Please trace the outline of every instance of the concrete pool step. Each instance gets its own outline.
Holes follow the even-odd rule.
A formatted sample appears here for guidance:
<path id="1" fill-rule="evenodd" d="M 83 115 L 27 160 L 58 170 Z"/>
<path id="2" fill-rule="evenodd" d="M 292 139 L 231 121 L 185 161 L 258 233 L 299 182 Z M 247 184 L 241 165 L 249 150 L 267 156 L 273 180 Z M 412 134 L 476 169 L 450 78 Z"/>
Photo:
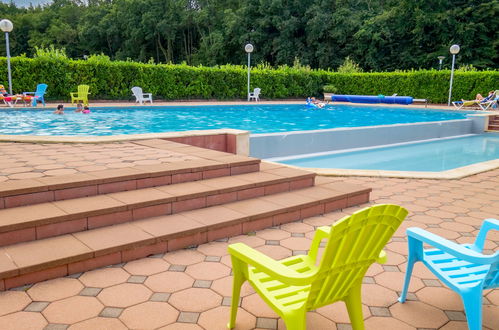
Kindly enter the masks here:
<path id="1" fill-rule="evenodd" d="M 195 210 L 185 211 L 175 214 L 144 218 L 146 219 L 52 237 L 30 242 L 14 244 L 0 248 L 0 291 L 27 284 L 76 273 L 108 265 L 120 263 L 158 253 L 180 249 L 188 246 L 200 244 L 225 237 L 229 237 L 318 215 L 368 202 L 371 189 L 349 184 L 333 183 L 326 180 L 321 180 L 316 186 L 228 203 Z"/>
<path id="2" fill-rule="evenodd" d="M 76 198 L 151 187 L 161 186 L 185 182 L 191 182 L 206 179 L 255 172 L 259 170 L 260 159 L 230 154 L 189 146 L 185 146 L 190 149 L 201 152 L 213 159 L 206 159 L 151 165 L 141 165 L 127 168 L 113 169 L 68 175 L 52 176 L 33 179 L 12 180 L 0 184 L 0 209 L 15 207 Z"/>
<path id="3" fill-rule="evenodd" d="M 309 172 L 283 167 L 271 167 L 263 171 L 209 179 L 127 191 L 36 204 L 5 209 L 0 210 L 0 246 L 46 238 L 140 219 L 167 214 L 174 214 L 179 212 L 201 208 L 257 197 L 313 186 L 315 174 Z"/>

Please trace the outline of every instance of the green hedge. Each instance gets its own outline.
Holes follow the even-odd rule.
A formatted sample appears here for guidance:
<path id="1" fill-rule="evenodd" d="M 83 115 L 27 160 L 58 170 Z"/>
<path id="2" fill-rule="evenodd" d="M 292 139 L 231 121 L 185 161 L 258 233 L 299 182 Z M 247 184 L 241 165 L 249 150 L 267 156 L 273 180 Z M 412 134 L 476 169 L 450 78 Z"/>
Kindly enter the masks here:
<path id="1" fill-rule="evenodd" d="M 225 66 L 213 68 L 182 65 L 148 64 L 119 61 L 91 61 L 63 59 L 14 57 L 12 63 L 14 92 L 33 91 L 37 83 L 45 83 L 49 85 L 47 98 L 54 100 L 69 100 L 69 91 L 76 91 L 77 84 L 87 84 L 91 86 L 91 99 L 130 99 L 132 86 L 141 86 L 145 92 L 151 92 L 155 97 L 169 100 L 192 99 L 242 99 L 246 97 L 247 72 L 244 66 Z M 293 98 L 302 98 L 313 95 L 320 96 L 323 85 L 334 85 L 338 94 L 390 95 L 394 93 L 428 99 L 434 103 L 443 103 L 447 102 L 450 71 L 423 70 L 406 72 L 360 73 L 349 74 L 303 68 L 285 67 L 274 69 L 261 66 L 252 68 L 251 85 L 262 89 L 262 97 L 268 99 Z M 499 71 L 464 72 L 456 70 L 453 93 L 453 99 L 473 99 L 478 92 L 484 94 L 491 90 L 499 89 Z M 7 85 L 6 58 L 0 58 L 0 83 Z"/>

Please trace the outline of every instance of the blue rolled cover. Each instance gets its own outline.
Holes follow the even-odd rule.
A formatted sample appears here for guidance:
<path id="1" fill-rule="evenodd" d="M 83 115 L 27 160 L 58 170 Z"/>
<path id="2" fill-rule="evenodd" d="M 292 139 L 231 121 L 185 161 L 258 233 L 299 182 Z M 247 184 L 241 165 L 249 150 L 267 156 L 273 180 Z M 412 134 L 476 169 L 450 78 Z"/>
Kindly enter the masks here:
<path id="1" fill-rule="evenodd" d="M 358 95 L 339 95 L 336 94 L 332 95 L 332 102 L 341 102 L 364 103 L 375 103 L 398 104 L 402 104 L 407 105 L 413 103 L 413 98 L 406 96 L 386 96 L 380 97 L 382 96 Z"/>

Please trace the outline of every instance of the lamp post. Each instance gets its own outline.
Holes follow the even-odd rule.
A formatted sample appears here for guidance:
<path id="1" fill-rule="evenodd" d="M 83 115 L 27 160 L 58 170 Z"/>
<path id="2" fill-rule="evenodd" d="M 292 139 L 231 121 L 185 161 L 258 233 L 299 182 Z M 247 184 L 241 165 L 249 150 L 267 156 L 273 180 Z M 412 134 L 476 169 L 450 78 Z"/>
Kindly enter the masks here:
<path id="1" fill-rule="evenodd" d="M 254 49 L 253 45 L 250 43 L 249 43 L 245 45 L 245 48 L 244 48 L 247 53 L 248 57 L 248 61 L 247 68 L 248 66 L 247 79 L 247 94 L 248 102 L 250 99 L 250 56 Z"/>
<path id="2" fill-rule="evenodd" d="M 13 24 L 10 20 L 6 19 L 4 19 L 0 21 L 0 28 L 4 33 L 5 31 L 6 47 L 7 64 L 8 72 L 8 76 L 9 92 L 12 96 L 12 85 L 11 70 L 10 59 L 9 34 L 13 29 Z"/>
<path id="3" fill-rule="evenodd" d="M 443 69 L 442 68 L 442 65 L 443 61 L 445 58 L 445 56 L 439 56 L 437 57 L 439 61 L 439 70 Z"/>
<path id="4" fill-rule="evenodd" d="M 454 70 L 455 60 L 455 56 L 459 53 L 460 49 L 460 46 L 456 44 L 455 44 L 450 47 L 450 52 L 452 55 L 452 62 L 451 71 L 450 84 L 448 102 L 448 106 L 450 106 L 451 102 L 452 90 L 453 80 Z"/>

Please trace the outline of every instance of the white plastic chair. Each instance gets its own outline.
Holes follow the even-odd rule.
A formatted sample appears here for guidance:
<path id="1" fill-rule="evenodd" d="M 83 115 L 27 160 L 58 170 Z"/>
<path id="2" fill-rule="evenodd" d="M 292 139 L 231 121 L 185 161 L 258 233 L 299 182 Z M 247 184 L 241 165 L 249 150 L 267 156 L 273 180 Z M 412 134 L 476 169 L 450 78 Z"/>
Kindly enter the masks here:
<path id="1" fill-rule="evenodd" d="M 142 106 L 145 101 L 150 101 L 151 105 L 153 102 L 152 97 L 152 93 L 143 93 L 143 91 L 141 87 L 133 87 L 131 90 L 136 99 L 136 102 L 139 102 Z"/>
<path id="2" fill-rule="evenodd" d="M 251 93 L 249 93 L 248 97 L 248 101 L 251 101 L 251 99 L 255 99 L 255 101 L 259 101 L 259 97 L 261 90 L 260 88 L 255 88 L 253 92 Z"/>

